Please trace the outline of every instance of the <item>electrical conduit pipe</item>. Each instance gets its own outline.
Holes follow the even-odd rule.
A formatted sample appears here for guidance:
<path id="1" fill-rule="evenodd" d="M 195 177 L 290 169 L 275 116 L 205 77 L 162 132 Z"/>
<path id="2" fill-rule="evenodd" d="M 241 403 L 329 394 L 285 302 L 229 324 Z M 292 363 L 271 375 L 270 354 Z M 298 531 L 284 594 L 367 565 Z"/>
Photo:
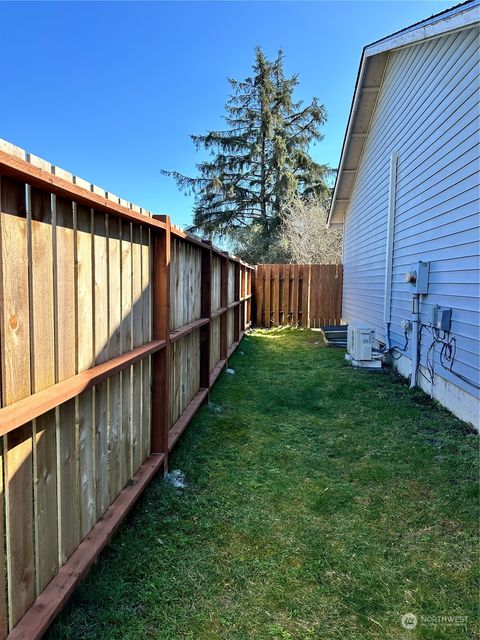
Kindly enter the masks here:
<path id="1" fill-rule="evenodd" d="M 420 301 L 420 295 L 415 293 L 412 295 L 412 354 L 411 367 L 410 388 L 417 386 L 417 379 L 419 356 L 419 329 L 420 315 L 419 311 Z"/>

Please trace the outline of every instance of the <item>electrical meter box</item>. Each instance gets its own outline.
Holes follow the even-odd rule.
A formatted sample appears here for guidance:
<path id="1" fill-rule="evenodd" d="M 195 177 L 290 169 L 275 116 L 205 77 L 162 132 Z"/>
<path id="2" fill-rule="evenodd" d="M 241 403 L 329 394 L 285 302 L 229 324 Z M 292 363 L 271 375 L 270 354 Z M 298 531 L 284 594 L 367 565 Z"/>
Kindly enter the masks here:
<path id="1" fill-rule="evenodd" d="M 405 276 L 405 281 L 409 283 L 412 292 L 416 294 L 427 294 L 428 292 L 429 271 L 430 263 L 423 261 L 418 261 L 416 264 L 412 265 L 411 269 Z"/>

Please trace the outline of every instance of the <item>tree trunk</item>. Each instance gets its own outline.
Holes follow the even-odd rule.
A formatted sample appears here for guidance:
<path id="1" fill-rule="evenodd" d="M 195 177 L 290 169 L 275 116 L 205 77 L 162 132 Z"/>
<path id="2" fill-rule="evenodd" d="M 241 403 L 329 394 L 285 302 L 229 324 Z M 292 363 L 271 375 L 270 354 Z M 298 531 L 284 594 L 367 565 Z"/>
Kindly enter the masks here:
<path id="1" fill-rule="evenodd" d="M 266 135 L 263 129 L 263 121 L 262 121 L 261 144 L 261 174 L 260 197 L 260 205 L 263 227 L 268 235 L 268 221 L 267 214 L 266 191 L 266 169 L 265 165 L 266 159 Z"/>

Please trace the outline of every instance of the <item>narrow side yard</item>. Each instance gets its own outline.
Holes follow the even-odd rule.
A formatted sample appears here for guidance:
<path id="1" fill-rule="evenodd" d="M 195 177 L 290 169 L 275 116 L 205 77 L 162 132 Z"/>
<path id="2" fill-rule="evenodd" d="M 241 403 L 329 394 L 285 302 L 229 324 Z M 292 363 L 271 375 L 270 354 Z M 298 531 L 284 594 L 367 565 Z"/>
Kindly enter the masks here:
<path id="1" fill-rule="evenodd" d="M 170 460 L 175 482 L 157 480 L 149 487 L 130 520 L 123 526 L 47 636 L 49 640 L 207 640 L 309 640 L 406 639 L 470 639 L 479 637 L 478 608 L 478 438 L 468 427 L 431 403 L 428 397 L 387 374 L 355 372 L 343 360 L 343 351 L 324 348 L 319 333 L 305 330 L 256 331 L 244 339 L 230 365 L 236 374 L 223 373 L 211 396 L 211 403 L 199 412 Z M 417 625 L 412 631 L 403 627 L 399 618 L 408 612 L 417 616 Z"/>

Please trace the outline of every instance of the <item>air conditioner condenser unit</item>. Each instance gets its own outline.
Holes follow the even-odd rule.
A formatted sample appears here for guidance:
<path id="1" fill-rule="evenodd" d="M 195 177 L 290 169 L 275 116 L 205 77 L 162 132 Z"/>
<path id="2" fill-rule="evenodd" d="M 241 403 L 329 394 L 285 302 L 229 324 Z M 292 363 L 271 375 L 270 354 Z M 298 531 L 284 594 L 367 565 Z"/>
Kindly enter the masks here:
<path id="1" fill-rule="evenodd" d="M 373 345 L 375 334 L 374 328 L 367 325 L 359 323 L 353 323 L 348 325 L 347 336 L 347 349 L 348 353 L 346 357 L 355 367 L 373 368 L 377 369 L 381 368 L 381 357 L 373 352 Z"/>

